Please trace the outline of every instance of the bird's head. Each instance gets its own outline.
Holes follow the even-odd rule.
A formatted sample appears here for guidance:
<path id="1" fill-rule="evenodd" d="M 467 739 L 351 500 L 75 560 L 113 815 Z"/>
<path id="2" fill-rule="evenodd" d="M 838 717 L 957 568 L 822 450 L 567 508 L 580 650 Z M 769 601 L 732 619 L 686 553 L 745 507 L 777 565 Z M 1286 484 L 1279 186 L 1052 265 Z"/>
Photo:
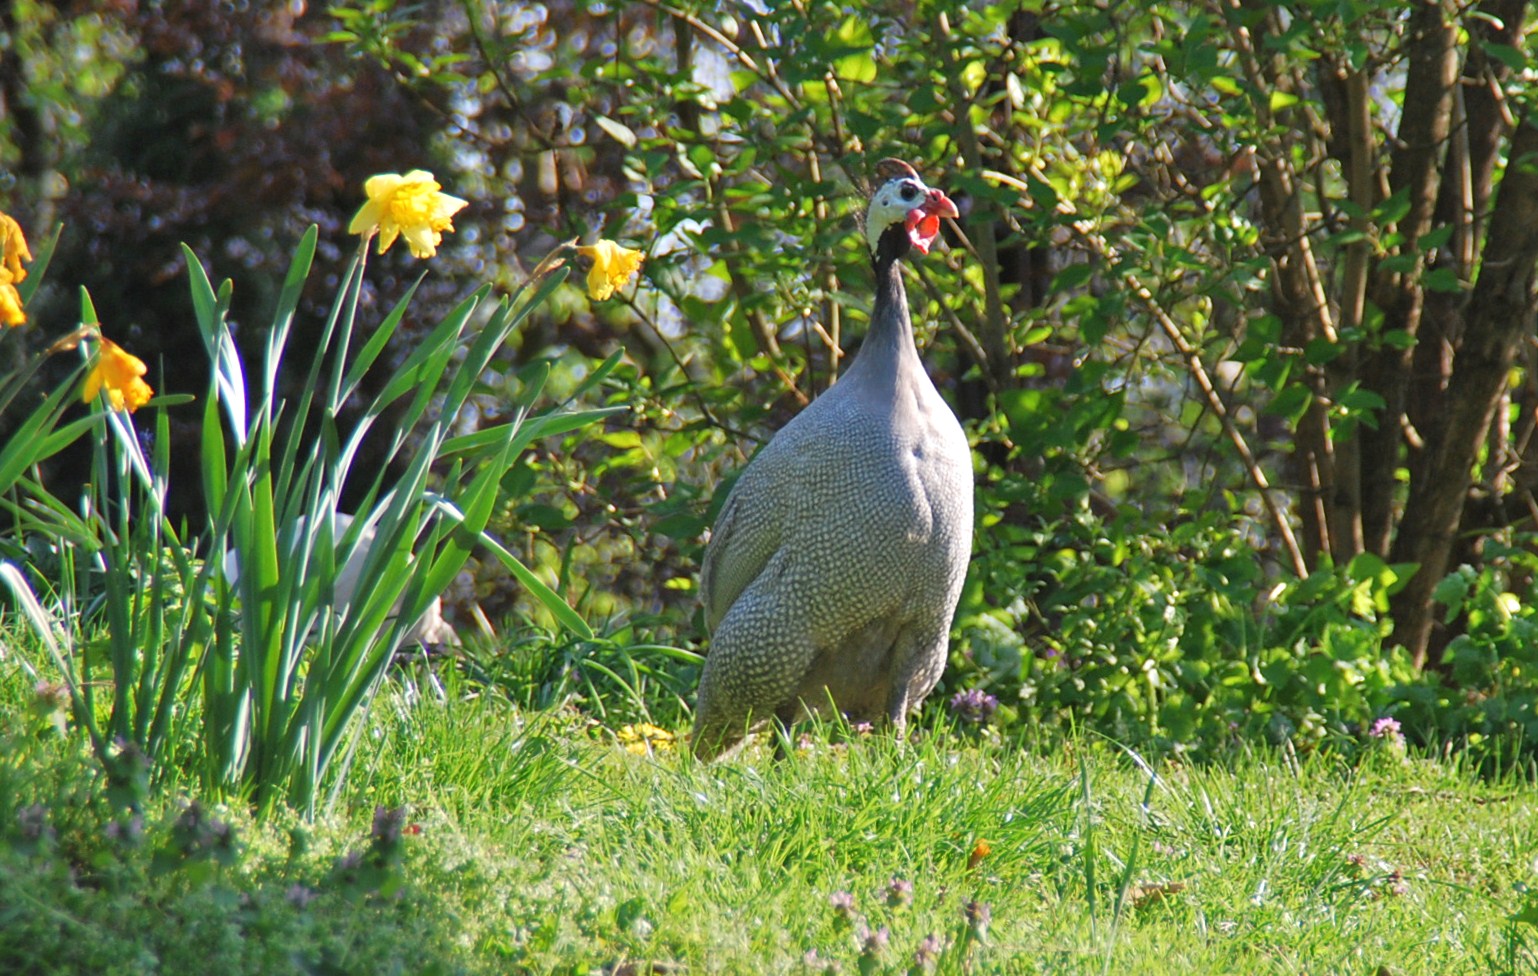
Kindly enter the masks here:
<path id="1" fill-rule="evenodd" d="M 914 168 L 905 162 L 888 158 L 878 163 L 877 174 L 883 181 L 872 196 L 866 219 L 867 241 L 873 257 L 878 259 L 885 253 L 892 258 L 901 258 L 910 247 L 925 255 L 939 233 L 941 217 L 956 218 L 959 214 L 957 207 L 943 191 L 925 185 Z"/>

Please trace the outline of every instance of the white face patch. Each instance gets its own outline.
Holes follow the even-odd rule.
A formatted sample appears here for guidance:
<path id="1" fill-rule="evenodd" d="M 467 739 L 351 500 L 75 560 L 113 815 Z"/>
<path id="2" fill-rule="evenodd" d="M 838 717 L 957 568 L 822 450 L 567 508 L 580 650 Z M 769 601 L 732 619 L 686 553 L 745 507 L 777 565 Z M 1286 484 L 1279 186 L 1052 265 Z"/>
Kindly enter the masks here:
<path id="1" fill-rule="evenodd" d="M 891 226 L 904 224 L 909 212 L 924 205 L 930 191 L 921 181 L 913 177 L 901 177 L 889 181 L 879 188 L 872 199 L 867 213 L 866 226 L 867 243 L 871 254 L 875 253 L 878 241 L 884 231 Z"/>

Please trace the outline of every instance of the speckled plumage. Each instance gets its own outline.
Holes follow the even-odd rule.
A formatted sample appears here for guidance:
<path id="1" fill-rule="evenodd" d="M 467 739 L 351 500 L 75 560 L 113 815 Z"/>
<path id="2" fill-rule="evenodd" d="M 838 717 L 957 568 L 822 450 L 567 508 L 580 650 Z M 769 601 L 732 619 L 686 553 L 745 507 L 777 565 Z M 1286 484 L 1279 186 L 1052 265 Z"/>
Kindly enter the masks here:
<path id="1" fill-rule="evenodd" d="M 915 346 L 898 260 L 910 250 L 914 187 L 955 214 L 950 201 L 908 171 L 877 189 L 867 222 L 876 273 L 876 296 L 867 340 L 842 378 L 781 430 L 742 473 L 722 509 L 704 558 L 701 587 L 712 642 L 700 684 L 694 740 L 696 754 L 708 759 L 733 746 L 748 731 L 775 716 L 785 722 L 831 705 L 854 721 L 889 722 L 899 727 L 936 684 L 944 667 L 950 626 L 965 574 L 972 536 L 972 473 L 969 445 L 956 417 L 929 380 Z"/>

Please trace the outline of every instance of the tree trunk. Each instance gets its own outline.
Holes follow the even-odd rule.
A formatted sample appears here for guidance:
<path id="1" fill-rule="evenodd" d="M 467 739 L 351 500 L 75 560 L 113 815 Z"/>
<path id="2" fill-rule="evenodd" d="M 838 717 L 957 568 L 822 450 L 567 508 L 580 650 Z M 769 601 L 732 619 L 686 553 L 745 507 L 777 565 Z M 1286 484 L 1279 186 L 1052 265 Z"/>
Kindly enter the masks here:
<path id="1" fill-rule="evenodd" d="M 1538 126 L 1526 118 L 1514 134 L 1477 280 L 1469 302 L 1464 334 L 1457 348 L 1447 387 L 1446 408 L 1441 425 L 1427 433 L 1420 476 L 1413 479 L 1392 558 L 1420 567 L 1405 587 L 1391 600 L 1395 628 L 1392 639 L 1409 649 L 1417 665 L 1425 664 L 1434 616 L 1432 594 L 1448 568 L 1448 560 L 1479 455 L 1523 337 L 1532 331 L 1534 314 L 1533 275 L 1538 255 Z"/>
<path id="2" fill-rule="evenodd" d="M 1425 304 L 1421 281 L 1425 255 L 1417 246 L 1417 239 L 1431 230 L 1441 187 L 1454 106 L 1454 89 L 1459 73 L 1455 15 L 1445 3 L 1423 3 L 1412 14 L 1407 42 L 1408 63 L 1403 112 L 1389 171 L 1389 194 L 1405 194 L 1410 209 L 1393 229 L 1404 237 L 1398 253 L 1415 258 L 1413 269 L 1389 272 L 1380 263 L 1372 289 L 1374 303 L 1384 312 L 1382 329 L 1419 337 Z M 1386 403 L 1377 428 L 1361 428 L 1365 548 L 1383 555 L 1389 551 L 1402 442 L 1401 418 L 1417 404 L 1410 394 L 1413 362 L 1418 362 L 1427 350 L 1382 343 L 1364 355 L 1360 374 L 1365 387 L 1378 393 Z M 1439 341 L 1436 336 L 1427 336 L 1426 348 Z M 1433 381 L 1439 385 L 1444 374 L 1438 373 Z"/>

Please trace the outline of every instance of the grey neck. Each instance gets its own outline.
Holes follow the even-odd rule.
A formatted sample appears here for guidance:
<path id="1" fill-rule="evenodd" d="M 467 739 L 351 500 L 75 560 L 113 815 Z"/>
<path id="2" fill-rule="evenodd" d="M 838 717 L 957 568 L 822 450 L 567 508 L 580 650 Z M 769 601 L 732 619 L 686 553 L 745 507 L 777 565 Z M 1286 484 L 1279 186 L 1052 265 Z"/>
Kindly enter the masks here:
<path id="1" fill-rule="evenodd" d="M 918 360 L 907 298 L 899 260 L 883 254 L 879 248 L 874 262 L 875 284 L 875 297 L 868 330 L 860 350 L 848 370 L 849 375 L 866 369 L 892 375 Z"/>

